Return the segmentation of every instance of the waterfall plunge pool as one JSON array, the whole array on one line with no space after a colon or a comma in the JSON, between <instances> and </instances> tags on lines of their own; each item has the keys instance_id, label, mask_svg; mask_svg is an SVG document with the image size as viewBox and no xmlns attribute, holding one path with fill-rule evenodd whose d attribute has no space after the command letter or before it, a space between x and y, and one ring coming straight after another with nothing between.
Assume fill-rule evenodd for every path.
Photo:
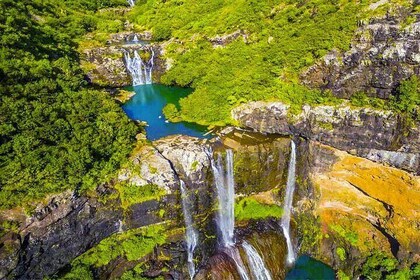
<instances>
[{"instance_id":1,"label":"waterfall plunge pool","mask_svg":"<svg viewBox=\"0 0 420 280\"><path fill-rule=\"evenodd\" d=\"M288 272L286 276L286 280L316 280L320 279L325 280L332 280L336 279L335 275L335 271L329 266L317 260L306 255L301 255L297 260L293 268Z\"/></svg>"},{"instance_id":2,"label":"waterfall plunge pool","mask_svg":"<svg viewBox=\"0 0 420 280\"><path fill-rule=\"evenodd\" d=\"M163 107L167 104L172 103L179 107L179 100L192 92L192 89L189 89L177 87L171 87L159 84L149 84L130 87L128 89L135 92L134 96L122 106L123 109L130 119L147 122L146 131L148 140L156 140L163 137L176 134L180 134L185 135L202 138L211 138L212 134L204 135L208 132L206 127L191 123L185 122L172 123L166 120L162 112Z\"/></svg>"}]
</instances>

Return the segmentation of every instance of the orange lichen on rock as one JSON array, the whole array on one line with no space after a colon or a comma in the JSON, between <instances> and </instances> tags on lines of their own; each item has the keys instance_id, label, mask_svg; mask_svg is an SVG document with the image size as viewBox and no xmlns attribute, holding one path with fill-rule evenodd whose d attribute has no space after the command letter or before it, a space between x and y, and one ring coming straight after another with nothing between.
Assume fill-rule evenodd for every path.
<instances>
[{"instance_id":1,"label":"orange lichen on rock","mask_svg":"<svg viewBox=\"0 0 420 280\"><path fill-rule=\"evenodd\" d=\"M357 247L362 251L374 248L384 250L388 247L384 245L385 236L378 230L378 226L399 242L403 250L413 252L420 242L420 177L412 175L404 171L377 163L316 143L315 149L329 149L337 159L327 170L316 169L311 175L312 180L318 189L320 196L317 207L317 213L320 217L323 228L331 229L331 225L339 225L346 231L358 233Z\"/></svg>"}]
</instances>

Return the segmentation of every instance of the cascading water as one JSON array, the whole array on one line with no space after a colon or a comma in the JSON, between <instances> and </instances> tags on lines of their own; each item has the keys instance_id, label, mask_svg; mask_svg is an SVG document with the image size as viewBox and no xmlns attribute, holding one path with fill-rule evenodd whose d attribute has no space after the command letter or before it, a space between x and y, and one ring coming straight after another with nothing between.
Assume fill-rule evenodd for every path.
<instances>
[{"instance_id":1,"label":"cascading water","mask_svg":"<svg viewBox=\"0 0 420 280\"><path fill-rule=\"evenodd\" d=\"M133 38L132 42L135 43L139 42L138 36L135 34Z\"/></svg>"},{"instance_id":2,"label":"cascading water","mask_svg":"<svg viewBox=\"0 0 420 280\"><path fill-rule=\"evenodd\" d=\"M218 234L219 243L223 249L223 250L234 262L237 268L237 270L242 280L249 280L247 272L240 255L238 248L235 247L234 234L234 185L233 162L233 151L229 149L226 152L226 162L224 167L223 162L222 155L218 152L216 161L214 160L212 155L210 155L212 168L216 187L218 200L217 223L219 235Z\"/></svg>"},{"instance_id":3,"label":"cascading water","mask_svg":"<svg viewBox=\"0 0 420 280\"><path fill-rule=\"evenodd\" d=\"M290 233L290 224L292 205L293 201L293 197L295 186L295 181L296 159L296 149L295 144L292 139L291 144L291 154L288 169L288 174L284 204L284 211L283 215L281 219L281 226L286 240L288 252L287 259L287 264L293 264L295 261L295 254L292 243Z\"/></svg>"},{"instance_id":4,"label":"cascading water","mask_svg":"<svg viewBox=\"0 0 420 280\"><path fill-rule=\"evenodd\" d=\"M143 61L137 51L135 49L133 58L131 58L130 53L127 51L124 52L124 56L126 63L126 67L132 78L133 82L133 86L141 85L146 84L152 84L152 72L154 64L154 53L153 48L150 48L151 53L151 57L145 64Z\"/></svg>"},{"instance_id":5,"label":"cascading water","mask_svg":"<svg viewBox=\"0 0 420 280\"><path fill-rule=\"evenodd\" d=\"M255 280L270 280L272 279L270 273L265 266L263 259L260 256L254 247L250 244L245 241L242 244L242 246L247 255L248 261L250 268Z\"/></svg>"},{"instance_id":6,"label":"cascading water","mask_svg":"<svg viewBox=\"0 0 420 280\"><path fill-rule=\"evenodd\" d=\"M127 1L131 8L132 7L135 5L135 0L127 0Z\"/></svg>"},{"instance_id":7,"label":"cascading water","mask_svg":"<svg viewBox=\"0 0 420 280\"><path fill-rule=\"evenodd\" d=\"M182 202L182 206L184 218L186 229L186 237L185 237L187 245L187 254L188 268L189 274L191 279L193 279L195 272L195 268L193 260L193 256L194 250L197 245L198 239L198 235L193 226L193 222L191 213L192 207L192 203L191 198L188 194L185 188L185 183L180 179L180 186Z\"/></svg>"},{"instance_id":8,"label":"cascading water","mask_svg":"<svg viewBox=\"0 0 420 280\"><path fill-rule=\"evenodd\" d=\"M219 231L219 242L221 246L226 248L234 245L234 187L233 164L233 153L230 149L226 151L226 171L222 162L222 155L218 152L216 162L212 158L211 162L217 193L219 205L217 215L217 223Z\"/></svg>"},{"instance_id":9,"label":"cascading water","mask_svg":"<svg viewBox=\"0 0 420 280\"><path fill-rule=\"evenodd\" d=\"M234 246L233 246L225 248L225 250L226 254L233 260L236 266L237 270L238 274L239 273L241 280L249 280L249 277L247 273L238 249Z\"/></svg>"}]
</instances>

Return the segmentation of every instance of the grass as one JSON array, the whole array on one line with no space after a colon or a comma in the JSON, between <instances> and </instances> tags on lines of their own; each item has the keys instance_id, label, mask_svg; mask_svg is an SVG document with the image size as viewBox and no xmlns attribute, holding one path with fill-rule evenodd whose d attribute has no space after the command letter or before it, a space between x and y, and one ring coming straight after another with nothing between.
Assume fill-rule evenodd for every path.
<instances>
[{"instance_id":1,"label":"grass","mask_svg":"<svg viewBox=\"0 0 420 280\"><path fill-rule=\"evenodd\" d=\"M72 266L71 271L64 276L63 279L93 279L93 276L90 267L103 267L118 257L122 256L129 261L139 260L149 254L152 253L154 248L165 243L167 239L166 231L167 227L162 224L156 224L127 231L120 234L115 234L107 238L102 240L99 244L72 261L71 266Z\"/></svg>"},{"instance_id":2,"label":"grass","mask_svg":"<svg viewBox=\"0 0 420 280\"><path fill-rule=\"evenodd\" d=\"M280 206L274 205L270 205L261 203L254 199L249 197L242 199L235 203L235 219L239 221L255 219L275 218L279 218L283 215L283 210Z\"/></svg>"},{"instance_id":3,"label":"grass","mask_svg":"<svg viewBox=\"0 0 420 280\"><path fill-rule=\"evenodd\" d=\"M121 202L124 209L128 209L131 205L141 203L145 201L154 200L159 200L162 196L166 194L165 190L155 185L149 184L150 185L138 186L127 183L119 183L115 188L117 189L120 195Z\"/></svg>"}]
</instances>

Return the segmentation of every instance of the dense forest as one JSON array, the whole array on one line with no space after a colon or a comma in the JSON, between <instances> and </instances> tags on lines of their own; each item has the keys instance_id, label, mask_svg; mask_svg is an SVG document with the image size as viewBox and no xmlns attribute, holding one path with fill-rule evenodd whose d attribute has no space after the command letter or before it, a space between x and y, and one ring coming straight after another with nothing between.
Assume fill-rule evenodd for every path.
<instances>
[{"instance_id":1,"label":"dense forest","mask_svg":"<svg viewBox=\"0 0 420 280\"><path fill-rule=\"evenodd\" d=\"M94 15L98 9L122 4L126 1L56 1L30 0L18 1L2 0L0 4L0 43L0 93L1 97L0 110L0 208L6 208L26 204L34 200L43 198L47 194L56 193L67 189L78 190L87 190L92 188L115 172L132 148L137 129L107 93L88 88L79 65L76 40L86 33L96 28L96 22L107 23L104 19L99 20Z\"/></svg>"},{"instance_id":2,"label":"dense forest","mask_svg":"<svg viewBox=\"0 0 420 280\"><path fill-rule=\"evenodd\" d=\"M411 1L390 1L374 11L368 8L374 1L365 0L357 1L340 0L334 1L321 0L303 1L284 0L254 1L218 1L175 0L171 1L139 1L129 15L134 23L152 30L157 41L172 38L167 49L167 56L172 58L174 62L173 66L162 78L163 83L194 87L194 93L187 98L181 101L181 111L177 114L184 120L208 124L223 125L230 122L230 110L235 106L248 101L277 99L291 104L296 113L303 104L336 104L342 102L327 91L311 89L301 85L299 77L302 72L333 49L345 51L350 47L350 43L359 22L367 21L371 17L387 13L393 14L398 7L418 10L419 6L412 6ZM357 106L361 103L378 107L391 107L397 110L401 110L418 106L420 101L418 82L414 80L407 83L416 88L414 92L403 91L402 94L410 97L399 97L391 104L387 104L382 100L371 100L362 93L354 97L353 104ZM218 40L230 42L222 47L213 46ZM410 105L397 105L401 100L410 101ZM172 118L178 113L168 109Z\"/></svg>"},{"instance_id":3,"label":"dense forest","mask_svg":"<svg viewBox=\"0 0 420 280\"><path fill-rule=\"evenodd\" d=\"M308 88L300 84L300 73L332 49L347 50L358 23L376 14L389 12L395 3L413 9L411 2L394 0L369 14L366 8L373 1L328 1L324 0L302 1L248 1L198 1L194 0L140 1L130 10L125 0L11 1L5 0L0 3L2 10L0 17L1 41L0 61L1 87L0 123L1 127L0 174L0 205L4 208L20 205L66 189L87 190L110 177L126 157L132 147L137 129L108 94L89 86L80 67L79 50L96 45L104 45L110 34L126 30L137 31L151 30L156 41L164 41L170 39L166 45L166 54L173 62L173 66L160 80L164 84L194 87L194 93L180 101L180 110L173 106L165 108L164 112L173 120L184 120L209 125L224 125L231 122L229 110L242 103L255 100L280 100L290 104L295 112L299 111L302 104L337 104L343 102L327 91ZM402 83L396 95L388 101L370 98L361 92L351 99L352 105L393 108L413 119L419 118L418 109L420 98L418 79L414 77ZM213 46L217 40L230 42L223 47Z\"/></svg>"}]
</instances>

